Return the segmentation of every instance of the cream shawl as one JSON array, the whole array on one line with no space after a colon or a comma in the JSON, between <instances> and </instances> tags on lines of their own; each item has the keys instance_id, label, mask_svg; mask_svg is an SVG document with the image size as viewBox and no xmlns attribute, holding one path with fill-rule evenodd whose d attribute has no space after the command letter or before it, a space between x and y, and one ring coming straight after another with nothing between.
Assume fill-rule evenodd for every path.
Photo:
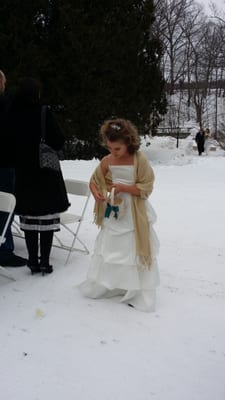
<instances>
[{"instance_id":1,"label":"cream shawl","mask_svg":"<svg viewBox=\"0 0 225 400\"><path fill-rule=\"evenodd\" d=\"M131 206L134 225L136 245L136 251L140 267L150 269L151 263L151 256L149 224L146 212L145 201L149 196L153 190L154 174L148 160L142 152L139 151L134 154L134 183L140 190L140 196L132 196ZM90 182L95 184L98 189L104 196L111 191L112 179L110 170L104 177L100 163L91 177ZM98 226L102 226L106 204L103 202L95 202L94 211L94 221Z\"/></svg>"}]
</instances>

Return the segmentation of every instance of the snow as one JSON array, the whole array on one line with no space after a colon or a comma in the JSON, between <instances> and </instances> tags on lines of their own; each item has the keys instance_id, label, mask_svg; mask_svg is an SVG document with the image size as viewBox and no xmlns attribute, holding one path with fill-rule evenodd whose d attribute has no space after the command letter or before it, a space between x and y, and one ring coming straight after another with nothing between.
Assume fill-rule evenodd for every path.
<instances>
[{"instance_id":1,"label":"snow","mask_svg":"<svg viewBox=\"0 0 225 400\"><path fill-rule=\"evenodd\" d=\"M155 185L151 200L159 218L155 226L161 244L159 262L161 283L157 293L157 307L155 313L143 313L109 299L93 300L82 297L76 286L85 278L91 255L73 254L65 267L66 252L55 247L52 252L53 274L45 276L37 275L31 276L27 267L9 269L17 279L13 282L0 275L1 350L0 355L1 385L1 400L76 400L225 400L225 320L224 316L225 284L225 248L224 244L225 216L224 210L225 198L225 153L218 147L200 158L192 148L193 136L185 139L180 139L178 149L174 138L156 137L151 139L151 146L142 148L151 161L156 177ZM88 180L98 161L62 161L64 177ZM92 220L93 198L91 198L80 234L91 251L98 231ZM25 256L26 252L23 239L15 238L16 253Z\"/></svg>"}]
</instances>

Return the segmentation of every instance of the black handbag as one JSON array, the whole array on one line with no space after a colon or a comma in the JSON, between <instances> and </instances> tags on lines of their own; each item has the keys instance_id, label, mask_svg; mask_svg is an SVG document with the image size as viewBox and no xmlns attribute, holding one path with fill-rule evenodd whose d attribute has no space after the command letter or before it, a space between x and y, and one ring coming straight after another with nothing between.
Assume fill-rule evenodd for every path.
<instances>
[{"instance_id":1,"label":"black handbag","mask_svg":"<svg viewBox=\"0 0 225 400\"><path fill-rule=\"evenodd\" d=\"M46 118L47 106L42 106L41 113L41 141L39 145L39 158L40 168L43 169L47 169L55 171L60 171L60 164L58 154L55 150L45 143L46 131Z\"/></svg>"}]
</instances>

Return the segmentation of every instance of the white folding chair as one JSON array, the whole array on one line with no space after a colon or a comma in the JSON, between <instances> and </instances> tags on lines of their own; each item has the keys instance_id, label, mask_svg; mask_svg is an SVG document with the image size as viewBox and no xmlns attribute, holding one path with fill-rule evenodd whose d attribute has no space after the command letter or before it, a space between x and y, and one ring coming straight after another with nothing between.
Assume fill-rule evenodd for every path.
<instances>
[{"instance_id":1,"label":"white folding chair","mask_svg":"<svg viewBox=\"0 0 225 400\"><path fill-rule=\"evenodd\" d=\"M60 217L61 222L61 226L67 230L72 236L72 240L71 245L68 245L60 239L58 234L56 232L54 236L58 244L54 244L54 246L69 251L65 264L67 264L71 254L71 252L76 251L86 254L89 254L89 250L82 240L78 236L78 235L84 216L90 196L90 191L88 182L72 179L65 179L65 183L66 187L71 203L71 207L73 206L80 196L82 199L82 205L79 207L80 211L79 215L69 212L62 213ZM80 247L75 247L76 240L80 243ZM74 229L73 229L67 225L75 225Z\"/></svg>"},{"instance_id":2,"label":"white folding chair","mask_svg":"<svg viewBox=\"0 0 225 400\"><path fill-rule=\"evenodd\" d=\"M13 236L17 237L21 239L25 239L24 233L20 228L19 217L18 215L14 215L14 217L12 225L12 230Z\"/></svg>"},{"instance_id":3,"label":"white folding chair","mask_svg":"<svg viewBox=\"0 0 225 400\"><path fill-rule=\"evenodd\" d=\"M0 211L9 214L6 218L5 222L1 228L0 237L0 247L5 242L6 238L6 232L9 224L12 217L13 212L15 208L16 202L15 196L13 194L4 192L0 192ZM15 280L15 278L8 272L6 268L0 266L0 274L10 279Z\"/></svg>"}]
</instances>

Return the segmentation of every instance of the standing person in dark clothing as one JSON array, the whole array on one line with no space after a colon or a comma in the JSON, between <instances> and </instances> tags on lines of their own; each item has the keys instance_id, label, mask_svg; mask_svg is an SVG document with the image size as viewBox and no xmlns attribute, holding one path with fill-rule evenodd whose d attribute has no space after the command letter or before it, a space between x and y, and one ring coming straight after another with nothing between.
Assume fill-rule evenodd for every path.
<instances>
[{"instance_id":1,"label":"standing person in dark clothing","mask_svg":"<svg viewBox=\"0 0 225 400\"><path fill-rule=\"evenodd\" d=\"M205 149L204 150L205 140L205 133L203 128L201 127L199 131L196 135L195 140L196 141L199 155L200 157L202 153L203 153Z\"/></svg>"},{"instance_id":2,"label":"standing person in dark clothing","mask_svg":"<svg viewBox=\"0 0 225 400\"><path fill-rule=\"evenodd\" d=\"M22 80L19 86L10 110L10 131L14 138L18 152L18 157L16 157L16 179L15 192L17 204L16 205L16 212L20 217L20 227L24 231L26 244L28 252L28 266L32 273L43 272L41 274L50 273L54 270L49 261L54 231L60 230L60 213L67 210L69 204L63 177L61 172L45 169L41 169L39 165L39 144L41 140L41 108L40 100L41 86L39 82L31 78L27 78ZM65 139L51 111L48 108L46 118L46 143L57 151L62 149ZM40 258L39 255L39 241L40 243Z\"/></svg>"},{"instance_id":3,"label":"standing person in dark clothing","mask_svg":"<svg viewBox=\"0 0 225 400\"><path fill-rule=\"evenodd\" d=\"M15 173L14 169L11 164L10 159L11 156L9 147L7 144L7 137L6 126L5 122L8 105L8 100L4 95L6 82L6 78L4 73L0 69L0 133L1 131L0 140L1 153L0 156L0 191L6 192L14 194L15 184ZM26 265L27 260L21 257L14 254L14 243L11 229L12 219L6 233L6 238L5 242L1 245L0 250L0 265L6 267L8 266L13 267L18 267ZM0 232L2 231L6 218L6 213L0 213Z\"/></svg>"}]
</instances>

